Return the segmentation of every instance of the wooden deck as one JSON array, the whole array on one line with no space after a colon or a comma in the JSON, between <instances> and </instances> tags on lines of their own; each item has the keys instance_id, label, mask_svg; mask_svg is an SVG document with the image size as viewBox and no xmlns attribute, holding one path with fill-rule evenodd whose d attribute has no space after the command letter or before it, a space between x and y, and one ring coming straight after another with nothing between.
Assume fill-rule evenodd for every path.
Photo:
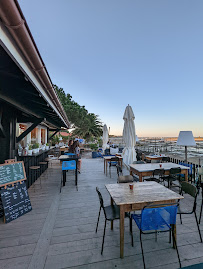
<instances>
[{"instance_id":1,"label":"wooden deck","mask_svg":"<svg viewBox=\"0 0 203 269\"><path fill-rule=\"evenodd\" d=\"M135 247L131 247L129 231L128 220L125 223L125 234L124 259L120 259L119 236L119 222L115 220L114 231L110 230L110 223L107 223L104 251L103 255L100 254L101 249L104 221L103 212L101 216L97 235L95 231L99 208L99 201L95 189L97 185L100 189L107 205L111 202L104 185L108 183L116 183L117 176L114 168L112 168L112 178L103 174L103 160L82 158L82 171L79 175L78 192L74 184L74 172L68 172L68 181L61 194L59 193L59 189L61 173L61 167L57 163L51 168L49 168L49 178L41 176L42 186L40 189L39 179L29 190L33 211L10 223L5 224L0 219L0 268L13 269L39 269L43 268L48 269L71 268L81 269L86 268L91 269L96 268L100 269L117 268L143 268L141 252L136 225L133 225ZM200 241L195 222L194 215L183 216L183 225L177 218L177 231L178 243L182 266L203 262L203 245ZM168 242L168 234L158 234L158 242L155 242L154 235L143 236L143 242L147 268L166 269L170 269L179 268L176 252ZM189 197L185 195L184 204L188 209L192 202ZM201 229L203 234L203 222L202 220ZM198 203L198 214L199 212L200 200Z\"/></svg>"}]
</instances>

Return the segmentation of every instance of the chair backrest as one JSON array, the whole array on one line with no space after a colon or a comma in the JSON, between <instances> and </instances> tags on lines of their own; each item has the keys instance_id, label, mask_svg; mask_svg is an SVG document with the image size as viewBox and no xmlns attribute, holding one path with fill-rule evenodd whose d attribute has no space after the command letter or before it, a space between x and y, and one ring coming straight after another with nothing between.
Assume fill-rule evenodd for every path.
<instances>
[{"instance_id":1,"label":"chair backrest","mask_svg":"<svg viewBox=\"0 0 203 269\"><path fill-rule=\"evenodd\" d=\"M102 207L105 213L104 205L103 198L100 191L99 191L98 187L96 187L96 191L99 197L99 198L101 209Z\"/></svg>"},{"instance_id":2,"label":"chair backrest","mask_svg":"<svg viewBox=\"0 0 203 269\"><path fill-rule=\"evenodd\" d=\"M191 175L192 175L193 171L193 165L191 164L185 163L181 161L180 160L179 164L190 168L188 171L188 174Z\"/></svg>"},{"instance_id":3,"label":"chair backrest","mask_svg":"<svg viewBox=\"0 0 203 269\"><path fill-rule=\"evenodd\" d=\"M64 155L71 156L77 155L75 153L71 153L65 152Z\"/></svg>"},{"instance_id":4,"label":"chair backrest","mask_svg":"<svg viewBox=\"0 0 203 269\"><path fill-rule=\"evenodd\" d=\"M197 190L196 186L195 186L188 182L184 181L182 182L181 183L181 193L182 191L190 195L196 199L197 194Z\"/></svg>"},{"instance_id":5,"label":"chair backrest","mask_svg":"<svg viewBox=\"0 0 203 269\"><path fill-rule=\"evenodd\" d=\"M134 161L133 164L145 164L145 161Z\"/></svg>"},{"instance_id":6,"label":"chair backrest","mask_svg":"<svg viewBox=\"0 0 203 269\"><path fill-rule=\"evenodd\" d=\"M155 169L153 173L153 176L157 175L161 176L165 174L165 170L163 169Z\"/></svg>"},{"instance_id":7,"label":"chair backrest","mask_svg":"<svg viewBox=\"0 0 203 269\"><path fill-rule=\"evenodd\" d=\"M109 160L112 162L119 162L119 158L117 157L113 157Z\"/></svg>"},{"instance_id":8,"label":"chair backrest","mask_svg":"<svg viewBox=\"0 0 203 269\"><path fill-rule=\"evenodd\" d=\"M134 181L133 176L129 175L124 175L126 176L119 176L117 180L117 183L130 183Z\"/></svg>"},{"instance_id":9,"label":"chair backrest","mask_svg":"<svg viewBox=\"0 0 203 269\"><path fill-rule=\"evenodd\" d=\"M170 162L170 157L162 157L162 162Z\"/></svg>"},{"instance_id":10,"label":"chair backrest","mask_svg":"<svg viewBox=\"0 0 203 269\"><path fill-rule=\"evenodd\" d=\"M74 160L70 160L72 161L63 161L62 164L62 170L75 170L76 168L76 161Z\"/></svg>"},{"instance_id":11,"label":"chair backrest","mask_svg":"<svg viewBox=\"0 0 203 269\"><path fill-rule=\"evenodd\" d=\"M179 167L175 168L171 168L170 171L170 175L179 174L181 172L181 168Z\"/></svg>"},{"instance_id":12,"label":"chair backrest","mask_svg":"<svg viewBox=\"0 0 203 269\"><path fill-rule=\"evenodd\" d=\"M168 204L160 205L162 204L158 205L152 205L144 207L141 214L141 230L144 231L153 231L151 230L160 231L167 231L171 229L171 224L175 224L176 222L177 208L178 210L178 204Z\"/></svg>"}]
</instances>

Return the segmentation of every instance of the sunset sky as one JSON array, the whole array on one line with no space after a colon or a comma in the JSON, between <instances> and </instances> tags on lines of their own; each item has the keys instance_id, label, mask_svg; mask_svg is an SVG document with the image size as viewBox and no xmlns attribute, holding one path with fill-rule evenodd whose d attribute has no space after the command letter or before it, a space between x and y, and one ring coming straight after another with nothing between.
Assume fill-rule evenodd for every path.
<instances>
[{"instance_id":1,"label":"sunset sky","mask_svg":"<svg viewBox=\"0 0 203 269\"><path fill-rule=\"evenodd\" d=\"M134 111L137 136L178 136L180 130L191 130L195 136L203 136L203 111L202 107L203 93L203 0L197 0L193 1L189 0L109 0L37 0L33 1L18 0L53 83L59 86L72 95L73 99L81 105L85 105L88 111L97 114L103 123L110 127L110 134L121 135L123 127L123 115L126 107L129 103Z\"/></svg>"}]
</instances>

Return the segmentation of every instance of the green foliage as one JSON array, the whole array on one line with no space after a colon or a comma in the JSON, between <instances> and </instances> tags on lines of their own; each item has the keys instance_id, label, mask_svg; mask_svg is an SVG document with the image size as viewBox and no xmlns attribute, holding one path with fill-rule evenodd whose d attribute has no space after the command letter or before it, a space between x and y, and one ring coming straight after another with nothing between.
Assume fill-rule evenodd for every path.
<instances>
[{"instance_id":1,"label":"green foliage","mask_svg":"<svg viewBox=\"0 0 203 269\"><path fill-rule=\"evenodd\" d=\"M33 143L32 149L36 149L39 148L39 143L35 143L34 145Z\"/></svg>"},{"instance_id":2,"label":"green foliage","mask_svg":"<svg viewBox=\"0 0 203 269\"><path fill-rule=\"evenodd\" d=\"M102 135L102 124L98 117L99 116L92 113L88 113L88 112L85 107L86 106L80 106L76 101L72 100L72 96L70 94L66 94L63 89L58 87L59 86L54 85L54 87L63 106L68 118L72 125L73 130L72 135L81 137L89 141L91 137L98 137Z\"/></svg>"},{"instance_id":3,"label":"green foliage","mask_svg":"<svg viewBox=\"0 0 203 269\"><path fill-rule=\"evenodd\" d=\"M32 144L30 144L28 149L30 150L34 149L33 148Z\"/></svg>"},{"instance_id":4,"label":"green foliage","mask_svg":"<svg viewBox=\"0 0 203 269\"><path fill-rule=\"evenodd\" d=\"M96 151L98 148L97 144L89 144L89 147L94 151Z\"/></svg>"},{"instance_id":5,"label":"green foliage","mask_svg":"<svg viewBox=\"0 0 203 269\"><path fill-rule=\"evenodd\" d=\"M54 144L59 143L59 136L55 135L55 136L51 138L52 145L56 145Z\"/></svg>"},{"instance_id":6,"label":"green foliage","mask_svg":"<svg viewBox=\"0 0 203 269\"><path fill-rule=\"evenodd\" d=\"M103 144L103 140L100 138L98 139L99 147L102 147Z\"/></svg>"}]
</instances>

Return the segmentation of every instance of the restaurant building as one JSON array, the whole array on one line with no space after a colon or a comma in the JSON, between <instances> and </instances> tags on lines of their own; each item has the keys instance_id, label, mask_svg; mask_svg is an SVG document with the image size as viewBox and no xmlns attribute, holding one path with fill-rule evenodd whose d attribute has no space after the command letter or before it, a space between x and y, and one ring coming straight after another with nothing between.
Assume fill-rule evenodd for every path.
<instances>
[{"instance_id":1,"label":"restaurant building","mask_svg":"<svg viewBox=\"0 0 203 269\"><path fill-rule=\"evenodd\" d=\"M17 157L19 144L25 147L29 144L33 143L46 144L49 138L49 131L53 131L56 133L61 130L69 127L69 122L65 112L53 87L52 82L27 24L24 16L17 1L15 0L0 0L0 163L2 163L7 159Z\"/></svg>"}]
</instances>

